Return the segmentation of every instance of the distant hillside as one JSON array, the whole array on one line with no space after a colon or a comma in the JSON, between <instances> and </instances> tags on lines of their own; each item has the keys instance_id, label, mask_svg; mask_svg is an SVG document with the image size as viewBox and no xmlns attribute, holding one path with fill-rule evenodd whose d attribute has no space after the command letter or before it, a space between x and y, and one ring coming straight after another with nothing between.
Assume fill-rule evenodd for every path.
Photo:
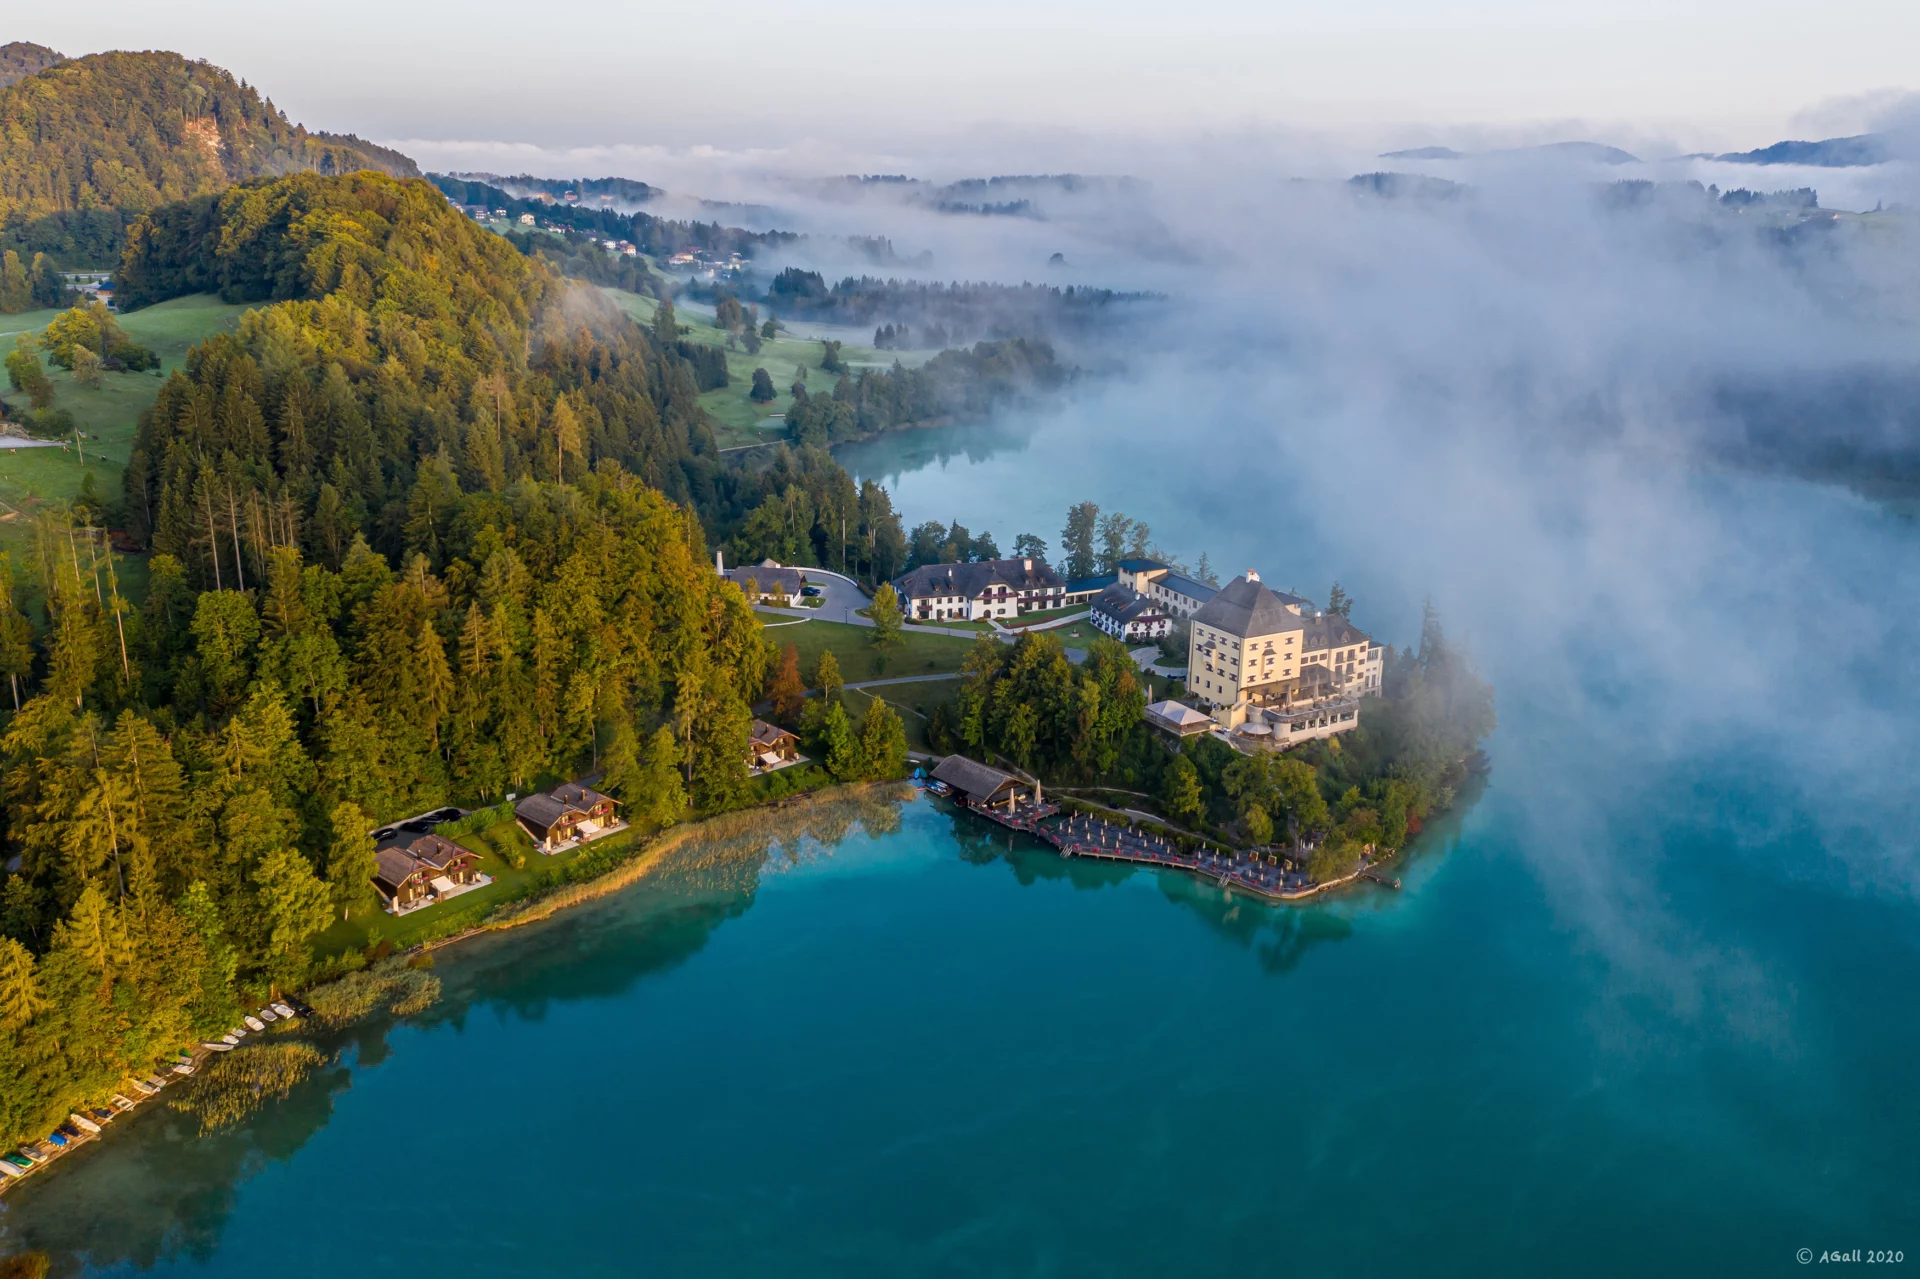
<instances>
[{"instance_id":1,"label":"distant hillside","mask_svg":"<svg viewBox=\"0 0 1920 1279\"><path fill-rule=\"evenodd\" d=\"M105 53L58 63L0 89L0 133L8 142L0 152L0 248L46 252L67 267L112 266L132 218L164 204L215 192L248 178L310 171L332 174L372 169L398 176L418 176L417 166L402 155L349 136L308 132L223 69L165 52Z\"/></svg>"},{"instance_id":2,"label":"distant hillside","mask_svg":"<svg viewBox=\"0 0 1920 1279\"><path fill-rule=\"evenodd\" d=\"M1712 158L1725 162L1764 165L1790 164L1820 167L1861 167L1881 164L1893 158L1886 136L1877 134L1864 134L1816 141L1782 141L1767 147L1746 152L1721 154Z\"/></svg>"},{"instance_id":3,"label":"distant hillside","mask_svg":"<svg viewBox=\"0 0 1920 1279\"><path fill-rule=\"evenodd\" d=\"M1381 154L1378 158L1393 159L1438 160L1455 160L1465 158L1464 154L1446 146L1427 146L1416 148L1393 151Z\"/></svg>"},{"instance_id":4,"label":"distant hillside","mask_svg":"<svg viewBox=\"0 0 1920 1279\"><path fill-rule=\"evenodd\" d=\"M1595 142L1575 140L1491 151L1482 154L1488 156L1555 155L1609 164L1637 163L1639 158L1623 149ZM1443 146L1427 146L1418 148L1382 153L1378 158L1408 160L1458 160L1472 158L1471 153L1465 153Z\"/></svg>"},{"instance_id":5,"label":"distant hillside","mask_svg":"<svg viewBox=\"0 0 1920 1279\"><path fill-rule=\"evenodd\" d=\"M28 42L19 41L0 45L0 89L67 60L54 49Z\"/></svg>"},{"instance_id":6,"label":"distant hillside","mask_svg":"<svg viewBox=\"0 0 1920 1279\"><path fill-rule=\"evenodd\" d=\"M1463 184L1444 179L1421 175L1392 172L1376 172L1352 176L1348 181L1349 188L1359 193L1390 199L1457 199L1471 189Z\"/></svg>"}]
</instances>

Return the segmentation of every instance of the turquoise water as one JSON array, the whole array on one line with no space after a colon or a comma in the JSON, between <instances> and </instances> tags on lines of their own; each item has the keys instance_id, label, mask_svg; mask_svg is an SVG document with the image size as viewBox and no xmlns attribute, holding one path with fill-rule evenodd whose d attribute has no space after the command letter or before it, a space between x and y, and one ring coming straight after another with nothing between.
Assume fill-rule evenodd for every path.
<instances>
[{"instance_id":1,"label":"turquoise water","mask_svg":"<svg viewBox=\"0 0 1920 1279\"><path fill-rule=\"evenodd\" d=\"M48 1248L104 1273L340 1275L1474 1275L1765 1274L1797 1271L1796 1248L1901 1248L1920 1265L1920 1006L1913 878L1916 530L1849 496L1780 480L1647 473L1634 481L1673 510L1656 556L1602 503L1564 495L1544 517L1498 490L1470 522L1414 500L1363 525L1330 515L1289 487L1281 460L1268 506L1214 510L1217 553L1297 566L1303 588L1338 573L1362 600L1356 619L1399 641L1431 589L1500 689L1502 721L1485 790L1431 829L1402 870L1403 892L1369 889L1309 907L1266 908L1172 873L1070 864L923 799L837 814L677 857L651 881L538 926L443 952L444 1000L420 1020L361 1031L327 1072L235 1134L190 1142L180 1118L159 1110L0 1202L7 1243ZM1008 542L1032 513L1066 505L1059 469L1111 416L980 436L944 461L871 451L849 462L893 479L911 519L968 511ZM1174 538L1197 533L1179 472L1095 451L1079 478Z\"/></svg>"}]
</instances>

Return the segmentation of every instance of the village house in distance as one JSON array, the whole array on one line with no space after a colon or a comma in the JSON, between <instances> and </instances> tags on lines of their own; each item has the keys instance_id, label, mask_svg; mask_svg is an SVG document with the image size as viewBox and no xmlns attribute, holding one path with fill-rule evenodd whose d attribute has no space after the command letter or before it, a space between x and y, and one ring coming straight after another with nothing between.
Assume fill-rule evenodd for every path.
<instances>
[{"instance_id":1,"label":"village house in distance","mask_svg":"<svg viewBox=\"0 0 1920 1279\"><path fill-rule=\"evenodd\" d=\"M1044 562L1030 557L981 561L973 563L922 565L893 581L904 615L916 621L1000 619L1064 606L1066 583Z\"/></svg>"},{"instance_id":2,"label":"village house in distance","mask_svg":"<svg viewBox=\"0 0 1920 1279\"><path fill-rule=\"evenodd\" d=\"M1356 728L1362 696L1379 693L1385 650L1338 613L1311 612L1310 601L1266 588L1252 569L1217 592L1191 615L1187 683L1188 696L1208 708L1218 729L1283 746Z\"/></svg>"}]
</instances>

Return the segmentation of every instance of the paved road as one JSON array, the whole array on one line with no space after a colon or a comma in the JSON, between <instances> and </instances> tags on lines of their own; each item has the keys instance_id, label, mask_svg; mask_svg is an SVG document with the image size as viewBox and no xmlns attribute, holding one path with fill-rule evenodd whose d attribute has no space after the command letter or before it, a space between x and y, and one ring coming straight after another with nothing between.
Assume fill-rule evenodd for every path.
<instances>
[{"instance_id":1,"label":"paved road","mask_svg":"<svg viewBox=\"0 0 1920 1279\"><path fill-rule=\"evenodd\" d=\"M857 611L868 606L869 598L859 587L849 580L828 574L818 569L807 568L808 583L822 588L823 606L812 609L791 609L760 606L757 611L798 618L816 619L860 626L872 626L872 621ZM969 639L975 638L980 632L940 627L917 625L909 628L909 633L929 633L951 635Z\"/></svg>"}]
</instances>

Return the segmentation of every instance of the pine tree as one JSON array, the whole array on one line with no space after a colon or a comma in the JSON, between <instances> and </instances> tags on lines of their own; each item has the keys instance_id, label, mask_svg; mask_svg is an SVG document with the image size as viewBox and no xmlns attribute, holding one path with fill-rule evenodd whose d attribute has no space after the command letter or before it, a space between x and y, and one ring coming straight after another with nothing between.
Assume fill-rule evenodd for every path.
<instances>
[{"instance_id":1,"label":"pine tree","mask_svg":"<svg viewBox=\"0 0 1920 1279\"><path fill-rule=\"evenodd\" d=\"M821 747L828 770L837 778L844 781L857 779L863 771L859 745L853 734L845 709L837 700L828 705L821 722Z\"/></svg>"},{"instance_id":2,"label":"pine tree","mask_svg":"<svg viewBox=\"0 0 1920 1279\"><path fill-rule=\"evenodd\" d=\"M250 877L256 891L256 900L268 929L267 948L276 969L287 981L297 980L307 966L307 945L312 937L326 928L330 920L332 900L327 885L316 876L306 858L294 849L280 848L262 858Z\"/></svg>"},{"instance_id":3,"label":"pine tree","mask_svg":"<svg viewBox=\"0 0 1920 1279\"><path fill-rule=\"evenodd\" d=\"M1100 519L1098 504L1088 501L1069 507L1066 524L1061 533L1062 552L1065 559L1064 572L1068 580L1093 576L1096 566L1095 540Z\"/></svg>"},{"instance_id":4,"label":"pine tree","mask_svg":"<svg viewBox=\"0 0 1920 1279\"><path fill-rule=\"evenodd\" d=\"M377 870L375 844L370 832L372 822L358 805L350 801L344 801L334 806L330 815L331 841L329 847L326 875L333 904L340 908L342 921L347 919L354 908L374 905L378 898L372 882Z\"/></svg>"},{"instance_id":5,"label":"pine tree","mask_svg":"<svg viewBox=\"0 0 1920 1279\"><path fill-rule=\"evenodd\" d=\"M630 819L650 821L660 825L670 824L684 815L689 799L679 771L680 750L669 727L661 726L650 738L629 802Z\"/></svg>"},{"instance_id":6,"label":"pine tree","mask_svg":"<svg viewBox=\"0 0 1920 1279\"><path fill-rule=\"evenodd\" d=\"M903 723L899 715L882 699L875 697L870 704L862 728L859 747L862 776L872 780L892 780L906 775L907 745Z\"/></svg>"},{"instance_id":7,"label":"pine tree","mask_svg":"<svg viewBox=\"0 0 1920 1279\"><path fill-rule=\"evenodd\" d=\"M897 594L890 583L882 583L875 593L868 609L869 617L873 624L872 644L883 649L895 648L901 643L903 622Z\"/></svg>"},{"instance_id":8,"label":"pine tree","mask_svg":"<svg viewBox=\"0 0 1920 1279\"><path fill-rule=\"evenodd\" d=\"M796 722L805 704L806 688L801 678L797 645L790 643L783 648L780 660L769 683L766 694L772 705L772 711L776 718L789 725Z\"/></svg>"},{"instance_id":9,"label":"pine tree","mask_svg":"<svg viewBox=\"0 0 1920 1279\"><path fill-rule=\"evenodd\" d=\"M1176 758L1166 775L1165 800L1168 810L1174 817L1189 822L1200 815L1204 804L1197 769L1189 758L1183 754Z\"/></svg>"},{"instance_id":10,"label":"pine tree","mask_svg":"<svg viewBox=\"0 0 1920 1279\"><path fill-rule=\"evenodd\" d=\"M11 1031L26 1025L45 1005L32 954L17 939L0 939L0 1030Z\"/></svg>"},{"instance_id":11,"label":"pine tree","mask_svg":"<svg viewBox=\"0 0 1920 1279\"><path fill-rule=\"evenodd\" d=\"M812 682L823 702L838 703L844 683L836 657L831 650L823 650L817 662Z\"/></svg>"}]
</instances>

